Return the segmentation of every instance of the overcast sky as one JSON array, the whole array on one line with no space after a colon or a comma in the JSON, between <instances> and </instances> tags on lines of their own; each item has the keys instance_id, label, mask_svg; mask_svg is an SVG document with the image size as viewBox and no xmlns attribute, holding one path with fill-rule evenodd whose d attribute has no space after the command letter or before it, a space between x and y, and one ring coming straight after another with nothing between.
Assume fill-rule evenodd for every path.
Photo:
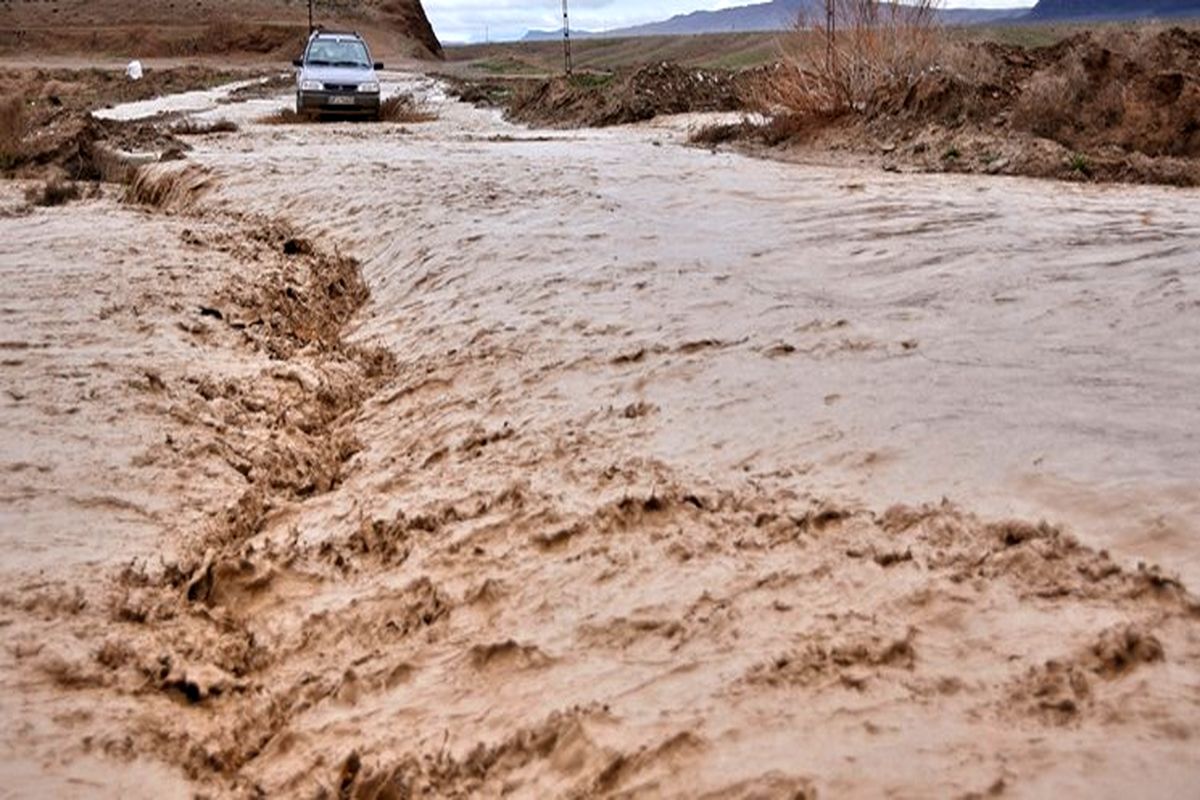
<instances>
[{"instance_id":1,"label":"overcast sky","mask_svg":"<svg viewBox=\"0 0 1200 800\"><path fill-rule=\"evenodd\" d=\"M558 29L561 25L561 0L423 0L423 4L440 38L447 43L484 40L485 30L492 39L518 38L531 29ZM572 27L587 30L603 30L661 20L677 14L704 9L710 10L750 4L752 0L600 0L570 0ZM1033 5L1034 0L950 0L948 7L996 8Z\"/></svg>"}]
</instances>

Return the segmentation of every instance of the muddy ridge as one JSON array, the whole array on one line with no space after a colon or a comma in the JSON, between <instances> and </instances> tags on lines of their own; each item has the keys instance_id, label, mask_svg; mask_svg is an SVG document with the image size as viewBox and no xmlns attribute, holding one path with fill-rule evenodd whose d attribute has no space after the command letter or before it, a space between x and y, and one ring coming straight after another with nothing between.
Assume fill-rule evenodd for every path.
<instances>
[{"instance_id":1,"label":"muddy ridge","mask_svg":"<svg viewBox=\"0 0 1200 800\"><path fill-rule=\"evenodd\" d=\"M0 78L0 173L10 178L124 182L132 177L133 171L121 153L163 153L168 160L179 158L191 147L171 131L165 120L122 122L98 119L91 112L118 103L149 99L169 94L207 88L247 77L245 72L207 67L191 66L166 69L147 69L142 80L130 81L119 70L13 69Z\"/></svg>"},{"instance_id":2,"label":"muddy ridge","mask_svg":"<svg viewBox=\"0 0 1200 800\"><path fill-rule=\"evenodd\" d=\"M222 336L268 361L267 372L234 378L193 373L181 387L168 382L157 370L146 371L144 390L168 401L171 417L189 432L183 441L172 436L142 456L142 464L215 458L243 477L246 488L211 510L210 523L170 532L171 546L159 559L135 560L94 587L43 582L32 597L20 588L4 594L2 608L23 618L8 631L19 639L27 623L62 631L110 631L83 660L43 653L34 657L33 669L64 690L111 697L118 703L144 703L138 698L165 698L166 705L132 730L117 730L115 739L102 735L84 737L85 750L125 759L152 757L183 767L190 778L204 785L220 778L229 789L239 784L238 770L277 729L287 712L283 698L248 698L257 676L281 655L262 647L235 607L270 586L274 565L255 566L253 538L286 506L336 489L348 460L361 448L349 424L363 404L394 372L394 358L383 348L346 344L342 331L369 296L356 260L327 252L282 223L248 217L218 217L196 207L209 182L200 170L187 168L175 171L140 171L131 181L126 200L171 215L196 215L205 221L204 232L182 231L186 247L223 253L245 266L195 310L199 322L185 330L200 341ZM213 732L188 722L177 728L174 705L212 704L223 695L238 706ZM246 721L262 722L249 732Z\"/></svg>"}]
</instances>

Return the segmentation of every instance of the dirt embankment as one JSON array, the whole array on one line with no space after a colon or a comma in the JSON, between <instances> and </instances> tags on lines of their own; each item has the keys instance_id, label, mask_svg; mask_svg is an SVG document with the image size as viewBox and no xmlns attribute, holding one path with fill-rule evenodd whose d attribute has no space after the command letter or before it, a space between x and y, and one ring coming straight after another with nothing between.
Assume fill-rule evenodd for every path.
<instances>
[{"instance_id":1,"label":"dirt embankment","mask_svg":"<svg viewBox=\"0 0 1200 800\"><path fill-rule=\"evenodd\" d=\"M94 119L91 111L120 103L149 99L163 95L206 88L248 77L247 72L194 66L167 69L147 69L142 80L130 81L122 72L110 70L23 69L7 71L0 79L0 175L25 178L62 177L72 180L123 180L126 169L114 155L115 151L173 153L185 151L188 146L163 125L150 122L119 122Z\"/></svg>"},{"instance_id":2,"label":"dirt embankment","mask_svg":"<svg viewBox=\"0 0 1200 800\"><path fill-rule=\"evenodd\" d=\"M857 111L831 115L779 112L764 124L753 122L710 129L696 137L703 144L739 139L765 145L772 150L838 149L875 156L889 169L1023 175L1065 179L1200 185L1200 32L1175 28L1163 31L1133 30L1079 34L1048 48L1029 49L985 43L957 47L944 66L924 73L912 83L882 87Z\"/></svg>"},{"instance_id":3,"label":"dirt embankment","mask_svg":"<svg viewBox=\"0 0 1200 800\"><path fill-rule=\"evenodd\" d=\"M665 114L734 111L744 108L745 77L733 72L682 67L669 62L611 73L585 73L535 81L521 80L475 84L451 81L457 94L466 101L487 104L502 103L513 121L540 127L600 127L640 122Z\"/></svg>"},{"instance_id":4,"label":"dirt embankment","mask_svg":"<svg viewBox=\"0 0 1200 800\"><path fill-rule=\"evenodd\" d=\"M826 151L873 157L889 169L1025 175L1069 179L1200 185L1200 32L1176 28L1163 31L1137 30L1079 34L1049 48L1032 49L988 43L948 46L944 62L911 82L883 86L857 108L842 111L790 109L772 85L797 76L785 65L739 73L690 69L664 64L612 75L528 80L454 82L458 95L467 101L502 106L514 121L549 127L600 126L642 121L661 114L712 111L753 111L756 117L740 123L718 125L697 132L695 142L713 146L736 141L769 155L789 157Z\"/></svg>"},{"instance_id":5,"label":"dirt embankment","mask_svg":"<svg viewBox=\"0 0 1200 800\"><path fill-rule=\"evenodd\" d=\"M308 31L307 4L278 0L199 0L195 2L166 4L152 0L58 0L53 3L18 2L6 4L4 29L0 31L0 54L84 53L93 56L102 52L124 57L176 57L216 55L250 58L293 56L302 46ZM419 0L368 0L352 4L318 4L316 22L330 28L355 29L363 33L377 51L421 58L441 57L441 46Z\"/></svg>"}]
</instances>

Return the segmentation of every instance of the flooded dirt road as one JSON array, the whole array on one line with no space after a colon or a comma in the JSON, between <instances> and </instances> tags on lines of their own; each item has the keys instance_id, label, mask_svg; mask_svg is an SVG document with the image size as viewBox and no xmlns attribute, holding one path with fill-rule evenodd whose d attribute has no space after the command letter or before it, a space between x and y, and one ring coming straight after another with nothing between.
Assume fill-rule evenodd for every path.
<instances>
[{"instance_id":1,"label":"flooded dirt road","mask_svg":"<svg viewBox=\"0 0 1200 800\"><path fill-rule=\"evenodd\" d=\"M1197 579L1200 445L1200 361L1189 356L1200 337L1200 266L1195 257L1200 231L1193 192L938 176L903 176L781 164L670 146L679 137L651 129L542 135L496 123L490 114L454 105L435 123L383 138L351 127L278 130L250 153L236 147L200 157L219 175L220 197L231 206L284 215L362 257L374 295L373 318L363 333L382 336L406 359L435 355L474 344L511 353L489 384L470 387L503 398L489 409L495 423L543 418L554 426L639 402L657 409L635 424L615 425L612 445L726 482L776 483L885 505L951 499L990 515L1046 516L1133 557L1170 561Z\"/></svg>"},{"instance_id":2,"label":"flooded dirt road","mask_svg":"<svg viewBox=\"0 0 1200 800\"><path fill-rule=\"evenodd\" d=\"M408 76L396 80L439 105L440 121L412 126L259 126L252 121L283 101L250 101L209 112L240 121L239 133L200 139L187 164L160 167L137 193L156 206L110 271L146 266L146 305L180 341L151 335L135 369L62 345L81 382L127 370L159 406L105 420L115 434L193 445L106 453L83 478L65 472L72 444L54 444L42 470L9 468L49 439L36 412L6 410L4 546L41 555L6 559L4 699L23 733L7 743L7 772L121 793L96 758L146 770L146 781L228 794L387 796L1062 796L1178 796L1197 780L1193 741L1200 732L1200 611L1185 586L1198 582L1200 261L1195 192L908 175L758 161L681 147L680 122L596 132L540 133L441 98L434 84ZM80 213L109 214L109 200L37 215L37 226L6 218L5 274L29 272L52 237L90 241ZM78 341L37 327L63 303L47 282L5 310L5 342ZM212 272L171 305L149 274L191 264ZM4 363L30 396L54 391L33 359ZM62 480L92 498L86 523L62 516ZM50 547L26 510L37 506L64 542ZM360 290L343 256L361 266Z\"/></svg>"}]
</instances>

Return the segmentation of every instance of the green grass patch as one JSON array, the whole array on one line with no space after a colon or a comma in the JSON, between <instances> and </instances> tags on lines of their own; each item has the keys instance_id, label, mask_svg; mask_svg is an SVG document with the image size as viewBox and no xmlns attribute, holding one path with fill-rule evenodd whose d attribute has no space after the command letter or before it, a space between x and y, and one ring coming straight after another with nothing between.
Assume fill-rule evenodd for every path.
<instances>
[{"instance_id":1,"label":"green grass patch","mask_svg":"<svg viewBox=\"0 0 1200 800\"><path fill-rule=\"evenodd\" d=\"M577 88L588 90L596 90L601 89L611 84L615 78L614 74L608 73L580 72L572 74L569 79L570 85Z\"/></svg>"}]
</instances>

